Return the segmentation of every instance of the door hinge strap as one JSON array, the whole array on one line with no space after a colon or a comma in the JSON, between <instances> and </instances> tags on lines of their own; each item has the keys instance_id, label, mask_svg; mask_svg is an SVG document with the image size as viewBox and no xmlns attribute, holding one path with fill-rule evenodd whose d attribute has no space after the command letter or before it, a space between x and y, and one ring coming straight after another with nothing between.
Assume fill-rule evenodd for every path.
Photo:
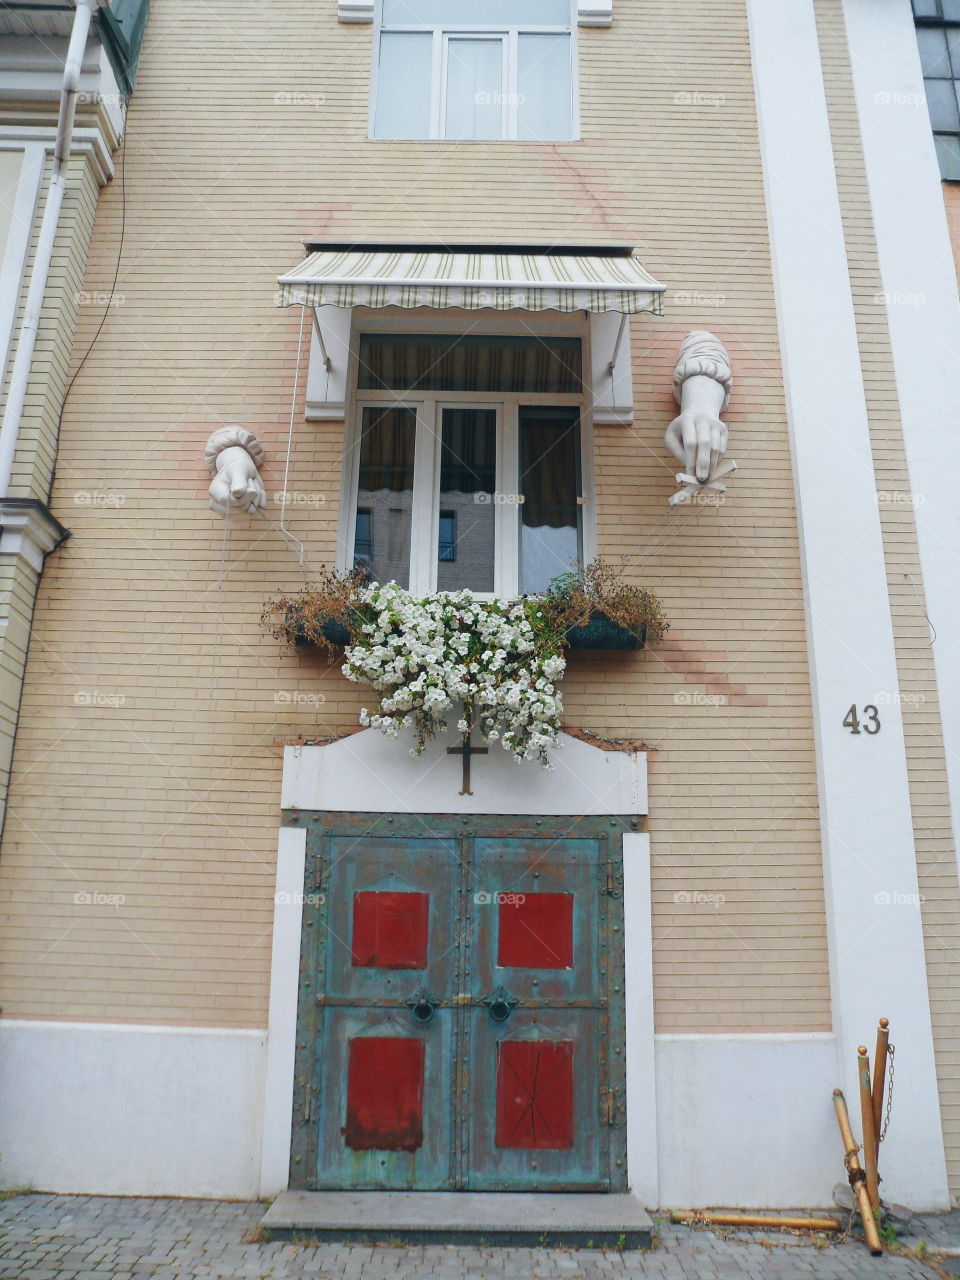
<instances>
[{"instance_id":1,"label":"door hinge strap","mask_svg":"<svg viewBox=\"0 0 960 1280\"><path fill-rule=\"evenodd\" d=\"M615 1125L615 1090L612 1088L606 1088L601 1090L601 1100L602 1104L601 1108L603 1123L609 1126Z\"/></svg>"}]
</instances>

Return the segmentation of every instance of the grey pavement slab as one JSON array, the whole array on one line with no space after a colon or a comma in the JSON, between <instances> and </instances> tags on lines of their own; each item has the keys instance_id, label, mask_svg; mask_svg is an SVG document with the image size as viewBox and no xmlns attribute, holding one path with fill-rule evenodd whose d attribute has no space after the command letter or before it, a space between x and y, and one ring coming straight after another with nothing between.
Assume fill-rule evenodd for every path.
<instances>
[{"instance_id":1,"label":"grey pavement slab","mask_svg":"<svg viewBox=\"0 0 960 1280\"><path fill-rule=\"evenodd\" d=\"M0 1200L0 1280L74 1280L91 1271L100 1280L350 1280L546 1280L800 1280L940 1280L950 1272L932 1269L917 1259L889 1255L875 1259L854 1239L818 1247L804 1238L737 1233L735 1238L701 1228L675 1226L653 1214L658 1234L653 1250L502 1248L438 1245L376 1248L344 1243L261 1243L257 1237L265 1206L257 1203L47 1195L31 1193ZM910 1224L910 1240L941 1248L960 1247L960 1214L917 1215Z\"/></svg>"}]
</instances>

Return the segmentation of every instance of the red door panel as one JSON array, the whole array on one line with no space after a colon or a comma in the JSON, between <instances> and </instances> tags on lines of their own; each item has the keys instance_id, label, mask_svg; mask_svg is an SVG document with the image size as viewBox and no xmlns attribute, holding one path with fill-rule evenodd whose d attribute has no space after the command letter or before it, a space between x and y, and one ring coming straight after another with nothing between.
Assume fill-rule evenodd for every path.
<instances>
[{"instance_id":1,"label":"red door panel","mask_svg":"<svg viewBox=\"0 0 960 1280\"><path fill-rule=\"evenodd\" d=\"M352 1038L349 1043L347 1094L347 1115L344 1135L347 1146L354 1150L417 1151L423 1144L424 1047L421 1039L367 1036Z\"/></svg>"},{"instance_id":2,"label":"red door panel","mask_svg":"<svg viewBox=\"0 0 960 1280\"><path fill-rule=\"evenodd\" d=\"M570 1041L553 1042L532 1040L499 1042L497 1048L496 1108L496 1145L500 1148L561 1150L573 1147L573 1095L574 1043Z\"/></svg>"},{"instance_id":3,"label":"red door panel","mask_svg":"<svg viewBox=\"0 0 960 1280\"><path fill-rule=\"evenodd\" d=\"M387 892L367 891L354 894L353 905L351 963L353 967L374 967L394 969L426 969L428 960L429 920L429 895L416 892Z\"/></svg>"},{"instance_id":4,"label":"red door panel","mask_svg":"<svg viewBox=\"0 0 960 1280\"><path fill-rule=\"evenodd\" d=\"M574 895L565 893L537 893L502 895L507 900L498 902L498 966L528 969L572 969L574 961L573 928Z\"/></svg>"}]
</instances>

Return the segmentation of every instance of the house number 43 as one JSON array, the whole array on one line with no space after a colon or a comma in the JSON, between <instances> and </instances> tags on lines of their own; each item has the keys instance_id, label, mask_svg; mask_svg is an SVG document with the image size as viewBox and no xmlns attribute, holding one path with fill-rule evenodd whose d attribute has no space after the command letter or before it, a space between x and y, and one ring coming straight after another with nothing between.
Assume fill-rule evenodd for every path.
<instances>
[{"instance_id":1,"label":"house number 43","mask_svg":"<svg viewBox=\"0 0 960 1280\"><path fill-rule=\"evenodd\" d=\"M874 704L868 704L863 707L861 713L863 717L862 722L858 717L858 712L856 704L852 704L841 724L853 734L859 734L863 732L873 735L880 731L881 726L878 709Z\"/></svg>"}]
</instances>

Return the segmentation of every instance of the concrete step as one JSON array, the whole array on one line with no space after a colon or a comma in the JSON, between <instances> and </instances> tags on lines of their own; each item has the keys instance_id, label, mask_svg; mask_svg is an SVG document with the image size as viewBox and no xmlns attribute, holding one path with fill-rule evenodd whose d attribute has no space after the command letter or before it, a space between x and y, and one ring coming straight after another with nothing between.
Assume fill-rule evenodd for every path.
<instances>
[{"instance_id":1,"label":"concrete step","mask_svg":"<svg viewBox=\"0 0 960 1280\"><path fill-rule=\"evenodd\" d=\"M366 1243L443 1243L536 1246L572 1245L597 1248L646 1249L652 1247L653 1223L638 1201L630 1194L608 1194L332 1191L305 1192L287 1190L278 1196L260 1222L263 1239L334 1240Z\"/></svg>"}]
</instances>

